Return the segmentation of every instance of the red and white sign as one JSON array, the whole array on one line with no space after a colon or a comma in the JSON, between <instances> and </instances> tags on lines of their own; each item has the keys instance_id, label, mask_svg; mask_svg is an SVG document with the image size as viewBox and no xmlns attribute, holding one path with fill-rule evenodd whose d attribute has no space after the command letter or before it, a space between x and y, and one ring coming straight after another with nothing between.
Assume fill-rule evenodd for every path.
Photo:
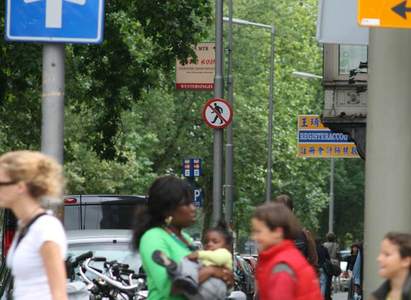
<instances>
[{"instance_id":1,"label":"red and white sign","mask_svg":"<svg viewBox=\"0 0 411 300\"><path fill-rule=\"evenodd\" d=\"M220 98L213 98L208 100L204 106L202 113L202 116L208 127L216 129L222 129L226 127L231 123L233 115L231 104L225 100Z\"/></svg>"},{"instance_id":2,"label":"red and white sign","mask_svg":"<svg viewBox=\"0 0 411 300\"><path fill-rule=\"evenodd\" d=\"M197 57L197 61L195 64L192 58L188 59L188 63L184 65L177 59L176 66L176 90L214 90L215 58L215 43L199 43L194 49Z\"/></svg>"}]
</instances>

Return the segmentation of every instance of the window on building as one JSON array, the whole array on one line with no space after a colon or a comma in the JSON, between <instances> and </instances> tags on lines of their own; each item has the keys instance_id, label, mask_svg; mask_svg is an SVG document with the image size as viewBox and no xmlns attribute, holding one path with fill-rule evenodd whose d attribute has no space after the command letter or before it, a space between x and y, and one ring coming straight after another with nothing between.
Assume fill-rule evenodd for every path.
<instances>
[{"instance_id":1,"label":"window on building","mask_svg":"<svg viewBox=\"0 0 411 300\"><path fill-rule=\"evenodd\" d=\"M351 45L339 45L339 75L350 75L350 70L354 70L359 68L360 62L364 63L368 61L368 55L367 46Z\"/></svg>"}]
</instances>

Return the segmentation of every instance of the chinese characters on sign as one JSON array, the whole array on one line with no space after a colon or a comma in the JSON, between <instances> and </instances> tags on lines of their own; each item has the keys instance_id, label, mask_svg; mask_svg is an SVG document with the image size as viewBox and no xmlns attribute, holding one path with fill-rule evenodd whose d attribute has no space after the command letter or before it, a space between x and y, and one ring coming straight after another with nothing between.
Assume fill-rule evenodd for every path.
<instances>
[{"instance_id":1,"label":"chinese characters on sign","mask_svg":"<svg viewBox=\"0 0 411 300\"><path fill-rule=\"evenodd\" d=\"M183 65L177 59L176 68L176 90L214 90L215 58L215 43L199 43L195 48L195 52L197 57L197 61L195 63L193 58L189 58L187 64Z\"/></svg>"},{"instance_id":2,"label":"chinese characters on sign","mask_svg":"<svg viewBox=\"0 0 411 300\"><path fill-rule=\"evenodd\" d=\"M298 157L323 158L359 158L356 145L352 142L348 135L331 131L321 123L319 116L315 115L300 115L298 118Z\"/></svg>"}]
</instances>

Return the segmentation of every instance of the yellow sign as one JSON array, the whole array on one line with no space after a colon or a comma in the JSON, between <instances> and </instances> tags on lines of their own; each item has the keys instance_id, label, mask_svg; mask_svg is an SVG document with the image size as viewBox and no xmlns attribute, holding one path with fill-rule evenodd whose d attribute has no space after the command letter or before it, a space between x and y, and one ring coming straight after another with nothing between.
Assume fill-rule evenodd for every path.
<instances>
[{"instance_id":1,"label":"yellow sign","mask_svg":"<svg viewBox=\"0 0 411 300\"><path fill-rule=\"evenodd\" d=\"M300 115L298 118L298 150L297 157L316 158L359 158L357 147L351 140L349 136L345 134L332 131L323 125L318 115Z\"/></svg>"},{"instance_id":2,"label":"yellow sign","mask_svg":"<svg viewBox=\"0 0 411 300\"><path fill-rule=\"evenodd\" d=\"M363 26L374 27L408 28L411 28L411 0L358 0L358 23Z\"/></svg>"}]
</instances>

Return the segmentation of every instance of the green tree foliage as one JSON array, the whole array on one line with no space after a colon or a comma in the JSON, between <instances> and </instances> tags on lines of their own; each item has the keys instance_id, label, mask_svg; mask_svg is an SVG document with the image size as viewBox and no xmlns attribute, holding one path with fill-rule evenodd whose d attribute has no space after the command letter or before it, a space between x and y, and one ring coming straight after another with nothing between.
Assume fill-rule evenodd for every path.
<instances>
[{"instance_id":1,"label":"green tree foliage","mask_svg":"<svg viewBox=\"0 0 411 300\"><path fill-rule=\"evenodd\" d=\"M335 233L342 243L347 247L349 247L351 242L362 241L363 237L364 200L364 189L365 173L364 175L365 161L358 159L337 159L335 162L335 221ZM328 211L324 210L320 218L320 235L324 237L327 232L328 216Z\"/></svg>"},{"instance_id":2,"label":"green tree foliage","mask_svg":"<svg viewBox=\"0 0 411 300\"><path fill-rule=\"evenodd\" d=\"M139 100L142 89L149 89L156 85L161 72L171 71L177 57L184 60L187 56L193 54L191 45L200 41L204 35L204 30L210 23L211 7L207 1L201 0L165 1L161 3L150 1L134 1L114 0L106 2L105 11L105 38L103 44L98 46L81 45L67 46L67 83L66 98L73 109L87 108L95 111L95 119L90 129L89 136L93 149L101 159L118 159L115 149L115 139L119 129L122 112L131 108L133 102ZM1 41L0 80L1 78L0 91L1 101L18 99L27 103L33 99L39 99L41 49L39 45L27 44L11 44ZM1 20L0 24L4 29L4 0L0 5ZM33 109L37 116L38 105L33 105Z\"/></svg>"},{"instance_id":3,"label":"green tree foliage","mask_svg":"<svg viewBox=\"0 0 411 300\"><path fill-rule=\"evenodd\" d=\"M193 54L191 46L197 42L214 40L212 24L212 2L201 0L159 1L144 0L136 1L115 0L106 2L105 37L103 45L66 45L66 113L65 136L65 168L68 179L67 188L68 193L105 193L144 194L153 178L166 173L180 174L182 158L199 157L203 159L203 175L197 182L205 191L204 219L207 225L211 214L213 133L201 119L201 109L206 100L212 97L211 92L183 92L174 90L175 58L185 60ZM267 0L251 1L239 0L234 3L234 17L267 24L274 24L276 29L275 56L275 104L273 158L273 196L285 192L290 193L295 200L296 212L303 224L322 235L326 231L329 161L320 159L302 159L296 157L297 115L302 114L320 114L322 109L322 87L320 82L293 78L292 71L305 71L322 74L322 52L315 39L317 0ZM249 219L255 206L264 201L266 176L270 35L269 31L258 28L234 26L233 68L235 97L234 116L235 227L239 236L244 239L249 235ZM19 148L39 148L40 125L41 47L35 44L9 43L0 40L0 151ZM355 237L362 231L363 165L356 160L338 161L336 181L336 231L341 237L350 231ZM4 17L4 0L0 5L0 13ZM354 214L356 219L346 222ZM0 17L1 28L5 18Z\"/></svg>"}]
</instances>

